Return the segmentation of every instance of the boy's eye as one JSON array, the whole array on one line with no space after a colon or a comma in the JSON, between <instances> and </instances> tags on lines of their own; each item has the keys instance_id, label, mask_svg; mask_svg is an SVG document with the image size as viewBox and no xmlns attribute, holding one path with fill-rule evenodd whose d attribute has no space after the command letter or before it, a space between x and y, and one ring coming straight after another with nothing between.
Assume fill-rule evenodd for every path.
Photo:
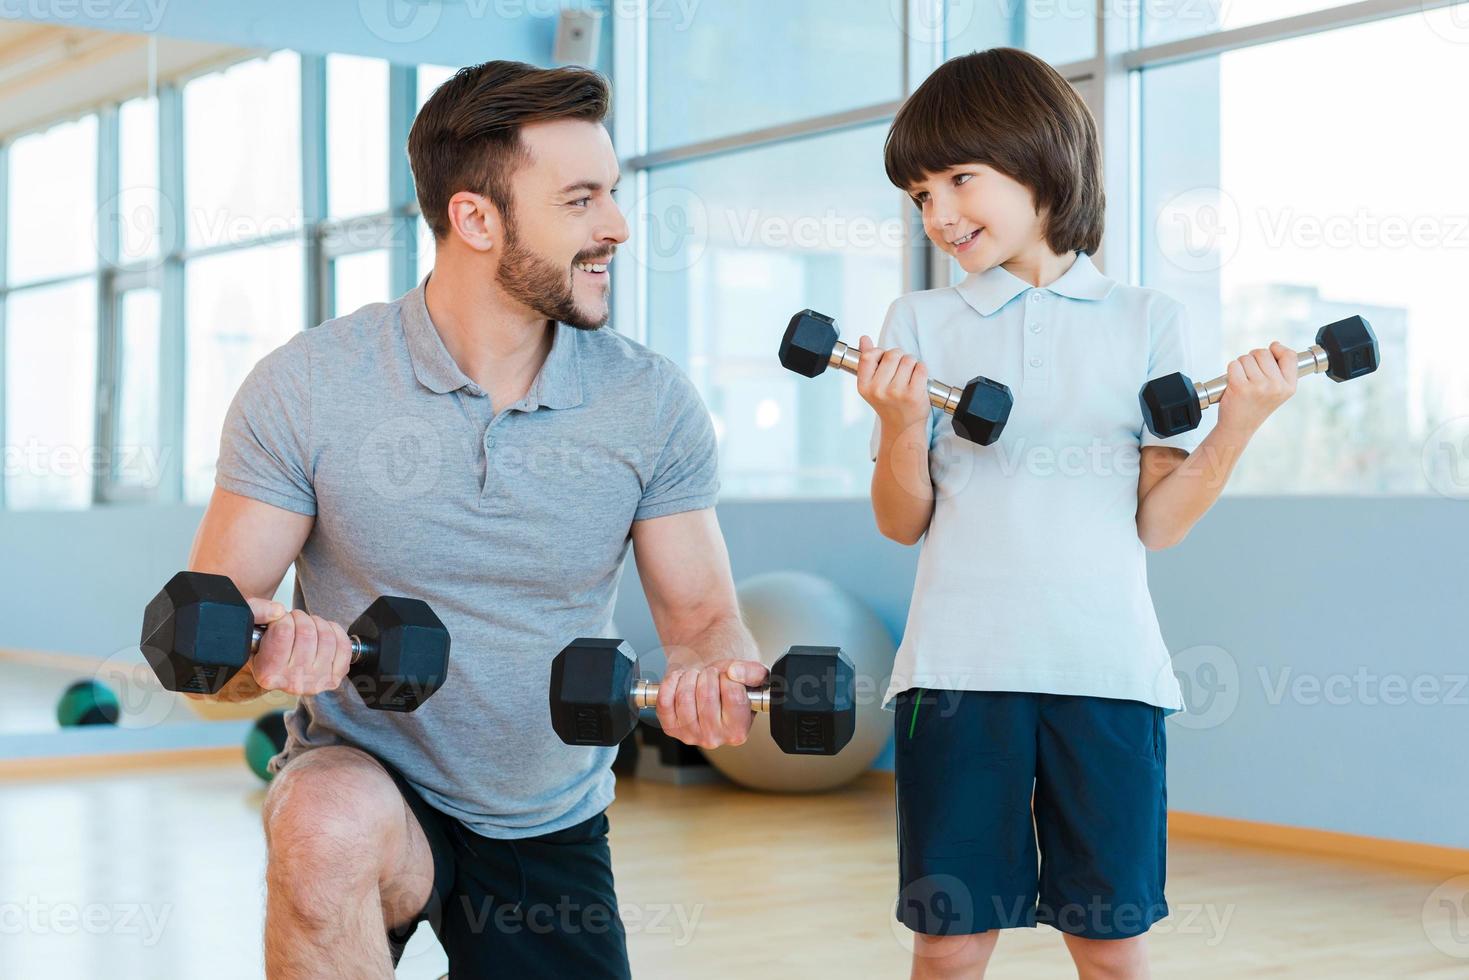
<instances>
[{"instance_id":1,"label":"boy's eye","mask_svg":"<svg viewBox=\"0 0 1469 980\"><path fill-rule=\"evenodd\" d=\"M968 173L954 175L953 181L956 186L966 183L971 179L973 175Z\"/></svg>"},{"instance_id":2,"label":"boy's eye","mask_svg":"<svg viewBox=\"0 0 1469 980\"><path fill-rule=\"evenodd\" d=\"M911 196L911 198L915 204L920 206L927 202L929 196L927 192L920 192Z\"/></svg>"}]
</instances>

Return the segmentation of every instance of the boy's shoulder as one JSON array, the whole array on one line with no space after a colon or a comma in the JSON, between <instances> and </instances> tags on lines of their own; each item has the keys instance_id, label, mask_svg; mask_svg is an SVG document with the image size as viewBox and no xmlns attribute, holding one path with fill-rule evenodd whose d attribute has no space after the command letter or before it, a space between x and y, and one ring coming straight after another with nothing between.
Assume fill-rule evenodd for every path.
<instances>
[{"instance_id":1,"label":"boy's shoulder","mask_svg":"<svg viewBox=\"0 0 1469 980\"><path fill-rule=\"evenodd\" d=\"M1114 282L1105 299L1097 301L1097 312L1105 316L1112 316L1134 322L1142 313L1148 322L1155 322L1176 316L1185 310L1184 304L1160 289ZM891 303L890 314L915 326L938 320L945 320L957 313L974 311L964 298L961 283L901 294Z\"/></svg>"}]
</instances>

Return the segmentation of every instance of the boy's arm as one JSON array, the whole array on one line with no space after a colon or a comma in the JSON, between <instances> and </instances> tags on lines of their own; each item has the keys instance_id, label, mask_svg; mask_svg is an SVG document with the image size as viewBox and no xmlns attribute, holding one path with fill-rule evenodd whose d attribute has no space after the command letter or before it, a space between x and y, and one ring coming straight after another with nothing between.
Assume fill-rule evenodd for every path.
<instances>
[{"instance_id":1,"label":"boy's arm","mask_svg":"<svg viewBox=\"0 0 1469 980\"><path fill-rule=\"evenodd\" d=\"M1268 416L1295 393L1297 378L1295 353L1277 341L1268 350L1258 349L1230 363L1226 391L1220 403L1218 423L1193 454L1165 446L1142 447L1136 520L1140 541L1152 551L1177 545L1218 498L1247 444Z\"/></svg>"},{"instance_id":2,"label":"boy's arm","mask_svg":"<svg viewBox=\"0 0 1469 980\"><path fill-rule=\"evenodd\" d=\"M876 525L882 536L906 545L915 544L929 528L934 506L934 492L928 467L933 409L928 399L926 366L916 356L905 352L918 349L912 314L899 299L889 307L877 345L865 335L859 339L858 392L874 409L878 419L869 450L875 465L870 489Z\"/></svg>"},{"instance_id":3,"label":"boy's arm","mask_svg":"<svg viewBox=\"0 0 1469 980\"><path fill-rule=\"evenodd\" d=\"M928 528L933 512L934 494L929 467L929 441L925 421L906 425L881 422L878 450L871 487L874 514L879 533L906 546L916 543Z\"/></svg>"}]
</instances>

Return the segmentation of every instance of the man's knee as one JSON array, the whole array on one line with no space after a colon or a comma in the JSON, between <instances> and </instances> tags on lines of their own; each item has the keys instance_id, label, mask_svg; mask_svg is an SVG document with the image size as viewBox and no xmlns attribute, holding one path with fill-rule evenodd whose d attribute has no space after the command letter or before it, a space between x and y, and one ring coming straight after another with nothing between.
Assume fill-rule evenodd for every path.
<instances>
[{"instance_id":1,"label":"man's knee","mask_svg":"<svg viewBox=\"0 0 1469 980\"><path fill-rule=\"evenodd\" d=\"M273 887L316 896L308 905L315 908L331 903L328 897L376 888L402 847L403 825L407 817L403 798L382 766L362 753L346 748L325 748L309 751L286 765L273 782L265 802L263 815L268 851L268 879Z\"/></svg>"}]
</instances>

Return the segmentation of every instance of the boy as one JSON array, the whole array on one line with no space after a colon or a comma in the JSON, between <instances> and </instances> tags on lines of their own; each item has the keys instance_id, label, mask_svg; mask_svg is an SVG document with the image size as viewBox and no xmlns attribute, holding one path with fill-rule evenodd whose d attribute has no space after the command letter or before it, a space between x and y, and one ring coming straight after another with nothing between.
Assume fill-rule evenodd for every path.
<instances>
[{"instance_id":1,"label":"boy","mask_svg":"<svg viewBox=\"0 0 1469 980\"><path fill-rule=\"evenodd\" d=\"M1118 284L1098 271L1089 257L1100 245L1104 208L1096 125L1076 92L1046 63L1018 49L993 49L950 60L922 84L897 114L885 150L887 174L921 208L927 236L969 273L960 285L903 296L889 310L877 348L863 336L858 391L875 408L873 506L879 531L907 545L924 538L907 626L884 704L895 709L900 881L897 918L915 932L913 977L982 976L1001 928L1047 923L1062 932L1081 977L1146 977L1144 934L1168 910L1164 899L1166 812L1164 715L1183 706L1146 585L1145 551L1176 545L1213 503L1252 433L1296 389L1295 354L1278 343L1232 362L1216 427L1201 443L1195 433L1162 440L1145 431L1137 394L1146 380L1190 367L1183 306L1157 291ZM936 422L925 392L928 367L941 379L984 374L1010 384L1017 400L1002 439L988 448L965 442Z\"/></svg>"}]
</instances>

